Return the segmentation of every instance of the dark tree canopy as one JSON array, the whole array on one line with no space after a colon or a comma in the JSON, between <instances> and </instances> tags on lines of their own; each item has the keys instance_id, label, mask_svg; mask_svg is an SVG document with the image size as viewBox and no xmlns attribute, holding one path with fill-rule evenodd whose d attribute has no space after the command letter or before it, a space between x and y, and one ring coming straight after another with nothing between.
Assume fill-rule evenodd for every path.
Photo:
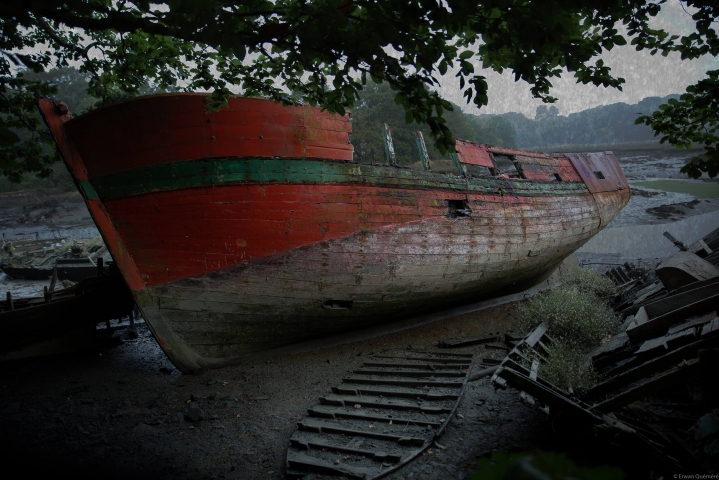
<instances>
[{"instance_id":1,"label":"dark tree canopy","mask_svg":"<svg viewBox=\"0 0 719 480\"><path fill-rule=\"evenodd\" d=\"M512 72L517 80L526 80L533 95L551 104L551 79L566 70L582 83L621 89L622 82L596 56L628 41L616 28L623 23L633 46L665 55L676 50L685 58L719 54L719 40L712 26L719 8L707 0L686 0L683 5L694 14L695 32L682 38L649 27L648 21L661 10L664 0L611 0L593 3L580 0L492 0L485 2L442 0L177 0L152 2L144 0L32 0L0 3L0 137L0 170L15 181L25 172L46 173L56 154L42 146L48 139L34 111L35 96L55 94L54 84L22 74L75 65L88 77L88 92L100 105L152 89L208 90L214 93L208 108L221 108L232 89L238 88L246 95L257 95L288 103L303 101L339 113L353 107L368 78L391 85L397 103L404 108L406 122L426 123L434 136L436 148L444 152L454 144L444 115L453 106L437 94L438 76L453 66L466 99L480 107L487 103L487 83L469 60L476 56L484 68ZM644 120L678 146L697 141L708 146L707 155L695 161L687 171L716 173L717 157L714 129L717 72L710 72L708 80L695 86L679 102ZM31 131L30 138L23 141L17 133L20 128Z\"/></svg>"}]
</instances>

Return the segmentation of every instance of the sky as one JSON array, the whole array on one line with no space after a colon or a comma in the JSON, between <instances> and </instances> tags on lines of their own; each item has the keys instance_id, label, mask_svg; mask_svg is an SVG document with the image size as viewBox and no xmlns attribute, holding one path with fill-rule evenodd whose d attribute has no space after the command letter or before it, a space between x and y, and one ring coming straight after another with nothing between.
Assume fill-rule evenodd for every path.
<instances>
[{"instance_id":1,"label":"sky","mask_svg":"<svg viewBox=\"0 0 719 480\"><path fill-rule=\"evenodd\" d=\"M559 99L554 105L558 108L560 115L566 115L601 105L623 102L629 104L637 103L645 97L656 96L661 97L675 93L683 93L687 87L704 77L707 70L719 69L719 59L709 56L695 60L681 60L677 52L663 58L659 53L652 57L647 50L638 52L629 44L604 53L601 57L617 76L626 80L622 91L611 88L577 84L573 75L566 73L560 78L552 78L553 89L550 94ZM530 118L534 118L537 106L544 104L540 100L533 98L530 92L530 85L523 81L515 82L513 72L506 71L502 74L483 69L476 61L474 71L486 77L489 86L488 105L479 110L474 104L467 105L452 71L440 78L441 86L439 90L444 98L462 107L467 114L499 114L507 112L519 112ZM671 33L690 33L693 29L693 22L677 0L669 0L651 26L665 29Z\"/></svg>"},{"instance_id":2,"label":"sky","mask_svg":"<svg viewBox=\"0 0 719 480\"><path fill-rule=\"evenodd\" d=\"M659 54L652 56L647 50L638 52L629 44L605 52L600 56L616 76L626 79L622 92L617 89L578 84L573 75L565 72L561 78L551 78L553 88L549 94L559 99L553 105L557 107L560 115L566 115L598 106L621 102L635 104L647 97L654 96L663 97L670 94L683 93L687 87L704 77L707 70L719 69L719 59L709 56L694 60L681 60L677 52L664 57ZM523 81L515 82L513 72L507 70L502 74L482 68L477 60L473 59L475 63L475 72L486 77L489 88L487 105L480 110L473 103L467 104L456 78L457 69L449 69L446 75L440 77L440 94L446 99L460 106L467 114L499 114L509 112L518 112L533 119L538 106L543 105L542 101L532 97L529 84ZM657 17L652 20L651 27L663 29L671 33L686 34L694 31L694 22L678 0L668 0ZM230 89L237 93L241 90L237 87ZM620 33L624 33L618 25Z\"/></svg>"}]
</instances>

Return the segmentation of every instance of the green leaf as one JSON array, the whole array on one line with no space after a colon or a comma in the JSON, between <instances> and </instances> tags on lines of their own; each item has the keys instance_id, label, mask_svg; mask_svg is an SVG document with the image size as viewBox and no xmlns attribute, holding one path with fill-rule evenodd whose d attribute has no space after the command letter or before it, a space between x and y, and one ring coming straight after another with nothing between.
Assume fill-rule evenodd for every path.
<instances>
[{"instance_id":1,"label":"green leaf","mask_svg":"<svg viewBox=\"0 0 719 480\"><path fill-rule=\"evenodd\" d=\"M17 134L9 129L4 120L0 119L0 147L9 147L19 142L20 138Z\"/></svg>"},{"instance_id":2,"label":"green leaf","mask_svg":"<svg viewBox=\"0 0 719 480\"><path fill-rule=\"evenodd\" d=\"M445 75L447 71L448 66L446 61L444 60L443 60L439 63L438 68L438 69L441 75Z\"/></svg>"}]
</instances>

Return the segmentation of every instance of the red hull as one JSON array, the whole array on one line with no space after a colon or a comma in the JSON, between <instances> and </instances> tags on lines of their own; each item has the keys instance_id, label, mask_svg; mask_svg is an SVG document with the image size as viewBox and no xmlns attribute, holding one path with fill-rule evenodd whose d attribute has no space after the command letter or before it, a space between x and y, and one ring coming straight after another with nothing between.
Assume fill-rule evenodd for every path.
<instances>
[{"instance_id":1,"label":"red hull","mask_svg":"<svg viewBox=\"0 0 719 480\"><path fill-rule=\"evenodd\" d=\"M41 109L97 224L160 345L183 372L232 363L253 352L494 295L516 284L536 282L608 223L628 201L630 191L613 155L552 155L496 148L464 142L458 144L459 162L490 167L496 154L510 155L525 178L471 177L352 163L349 120L306 107L287 108L261 100L234 98L226 111L205 115L203 95L166 95L123 102L72 120L48 100L41 101Z\"/></svg>"}]
</instances>

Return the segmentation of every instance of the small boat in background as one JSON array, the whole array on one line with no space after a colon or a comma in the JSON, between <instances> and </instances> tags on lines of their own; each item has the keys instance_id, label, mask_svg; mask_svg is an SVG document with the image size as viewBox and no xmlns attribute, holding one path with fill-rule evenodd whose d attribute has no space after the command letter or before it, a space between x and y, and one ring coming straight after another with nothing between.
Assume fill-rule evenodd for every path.
<instances>
[{"instance_id":1,"label":"small boat in background","mask_svg":"<svg viewBox=\"0 0 719 480\"><path fill-rule=\"evenodd\" d=\"M65 239L58 239L38 240L34 241L35 248L24 248L22 242L19 248L5 249L0 257L0 268L9 278L24 280L44 280L49 279L56 275L59 280L79 281L83 279L97 274L98 258L109 257L109 253L100 236L94 238L77 240L70 242ZM18 241L11 241L4 245L16 245Z\"/></svg>"},{"instance_id":2,"label":"small boat in background","mask_svg":"<svg viewBox=\"0 0 719 480\"><path fill-rule=\"evenodd\" d=\"M73 119L65 103L41 98L40 109L55 138L69 170L150 329L169 358L185 373L239 362L257 352L526 289L547 277L564 259L608 224L629 200L629 186L613 153L549 154L493 147L457 139L453 173L433 173L425 154L421 169L401 168L391 160L384 164L354 163L350 119L307 106L287 107L262 99L235 97L219 112L205 113L207 94L166 94L131 99L109 105Z\"/></svg>"},{"instance_id":3,"label":"small boat in background","mask_svg":"<svg viewBox=\"0 0 719 480\"><path fill-rule=\"evenodd\" d=\"M14 298L9 291L4 301L0 301L0 323L3 329L3 334L0 338L0 361L71 351L78 347L85 348L94 344L96 327L98 323L133 315L134 300L116 267L100 263L95 269L94 275L66 288L55 290L56 276L42 296L26 298Z\"/></svg>"}]
</instances>

